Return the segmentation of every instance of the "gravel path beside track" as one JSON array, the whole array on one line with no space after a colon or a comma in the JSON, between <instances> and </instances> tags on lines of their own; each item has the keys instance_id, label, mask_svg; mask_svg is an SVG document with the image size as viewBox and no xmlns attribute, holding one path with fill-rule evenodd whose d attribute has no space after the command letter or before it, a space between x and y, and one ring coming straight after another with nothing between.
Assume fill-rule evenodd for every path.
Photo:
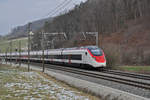
<instances>
[{"instance_id":1,"label":"gravel path beside track","mask_svg":"<svg viewBox=\"0 0 150 100\"><path fill-rule=\"evenodd\" d=\"M59 70L49 69L48 70L59 73L63 74L77 78L92 82L104 85L105 86L111 87L117 89L127 92L141 96L145 97L150 98L150 90L140 89L142 88L137 88L132 86L121 84L114 82L109 81L101 79L94 78L82 75L75 74L62 71Z\"/></svg>"}]
</instances>

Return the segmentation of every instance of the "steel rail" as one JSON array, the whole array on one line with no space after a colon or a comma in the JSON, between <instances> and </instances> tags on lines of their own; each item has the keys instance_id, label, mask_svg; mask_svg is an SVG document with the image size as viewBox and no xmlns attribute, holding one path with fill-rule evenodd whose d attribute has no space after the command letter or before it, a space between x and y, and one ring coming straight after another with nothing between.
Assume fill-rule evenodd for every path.
<instances>
[{"instance_id":1,"label":"steel rail","mask_svg":"<svg viewBox=\"0 0 150 100\"><path fill-rule=\"evenodd\" d=\"M49 67L47 68L59 70L71 73L82 75L95 78L102 79L115 82L123 84L132 86L136 87L150 90L150 84L148 83L141 82L127 79L120 78L106 75L102 75L94 73L83 71L69 68L65 67L61 68L63 67L57 67L59 66L55 67Z\"/></svg>"},{"instance_id":2,"label":"steel rail","mask_svg":"<svg viewBox=\"0 0 150 100\"><path fill-rule=\"evenodd\" d=\"M148 80L150 81L150 76L142 75L141 74L139 75L140 74L129 73L118 71L120 72L113 70L108 70L106 71L101 72L103 73L107 73L117 75L129 77L135 78L139 79Z\"/></svg>"},{"instance_id":3,"label":"steel rail","mask_svg":"<svg viewBox=\"0 0 150 100\"><path fill-rule=\"evenodd\" d=\"M121 78L111 76L107 75L98 74L96 73L88 72L86 71L73 68L60 66L56 65L53 65L53 67L51 66L50 68L50 64L45 64L45 66L49 69L59 70L62 71L71 73L81 75L90 77L94 78L101 79L109 81L116 82L118 83L127 85L136 87L148 90L150 90L150 83L146 83L133 80ZM40 67L42 66L39 66L39 63L33 63L32 61L32 64L38 64L39 68Z\"/></svg>"}]
</instances>

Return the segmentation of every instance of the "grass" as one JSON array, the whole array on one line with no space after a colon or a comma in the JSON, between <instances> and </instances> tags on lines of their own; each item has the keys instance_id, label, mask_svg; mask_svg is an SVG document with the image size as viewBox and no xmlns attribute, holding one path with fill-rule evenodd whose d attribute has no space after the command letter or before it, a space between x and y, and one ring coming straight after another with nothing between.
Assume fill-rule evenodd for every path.
<instances>
[{"instance_id":1,"label":"grass","mask_svg":"<svg viewBox=\"0 0 150 100\"><path fill-rule=\"evenodd\" d=\"M21 41L21 48L23 48L27 47L27 38L20 38L18 39L13 39L12 42L12 52L14 52L16 48L19 48L19 41ZM9 53L10 47L10 41L12 40L2 39L0 41L0 49L2 53L5 53L7 50Z\"/></svg>"},{"instance_id":2,"label":"grass","mask_svg":"<svg viewBox=\"0 0 150 100\"><path fill-rule=\"evenodd\" d=\"M144 73L150 73L150 66L119 66L114 69L125 71L131 72Z\"/></svg>"},{"instance_id":3,"label":"grass","mask_svg":"<svg viewBox=\"0 0 150 100\"><path fill-rule=\"evenodd\" d=\"M71 87L62 82L59 81L41 72L36 71L28 72L27 73L27 69L22 68L12 67L5 65L0 65L0 100L21 100L25 99L29 100L31 99L50 100L100 100L99 98L83 92L78 90L78 89ZM74 99L77 98L79 99Z\"/></svg>"}]
</instances>

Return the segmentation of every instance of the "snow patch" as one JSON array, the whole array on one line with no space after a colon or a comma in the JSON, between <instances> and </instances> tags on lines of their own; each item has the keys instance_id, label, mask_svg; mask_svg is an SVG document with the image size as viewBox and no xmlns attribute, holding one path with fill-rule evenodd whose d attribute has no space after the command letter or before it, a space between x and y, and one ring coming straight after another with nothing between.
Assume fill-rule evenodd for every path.
<instances>
[{"instance_id":1,"label":"snow patch","mask_svg":"<svg viewBox=\"0 0 150 100\"><path fill-rule=\"evenodd\" d=\"M83 96L80 95L80 92L73 91L63 87L52 81L45 78L39 74L35 72L19 72L18 76L16 80L18 80L21 82L17 82L7 83L3 86L7 88L13 93L15 93L15 95L13 96L18 97L22 95L23 94L27 96L24 96L24 99L26 100L30 99L31 100L43 100L41 99L47 96L45 95L50 95L50 98L60 100L90 100L87 97ZM39 97L37 98L36 98L32 96L29 95L36 95L36 97ZM16 90L16 86L17 88L19 90ZM14 76L13 78L15 78ZM9 94L8 96L10 96Z\"/></svg>"}]
</instances>

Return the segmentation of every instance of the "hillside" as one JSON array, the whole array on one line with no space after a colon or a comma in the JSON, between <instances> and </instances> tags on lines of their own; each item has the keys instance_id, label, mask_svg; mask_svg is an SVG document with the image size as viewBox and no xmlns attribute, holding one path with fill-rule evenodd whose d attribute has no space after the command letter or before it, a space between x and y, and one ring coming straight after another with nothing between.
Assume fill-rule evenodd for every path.
<instances>
[{"instance_id":1,"label":"hillside","mask_svg":"<svg viewBox=\"0 0 150 100\"><path fill-rule=\"evenodd\" d=\"M86 45L94 45L95 43L95 39L90 36L88 38L84 39L83 35L79 33L84 32L98 32L99 34L99 46L105 49L106 55L110 56L110 55L114 57L113 59L118 60L117 63L119 62L123 64L150 64L149 62L150 58L150 22L149 24L150 18L150 1L148 0L115 0L89 0L85 3L83 3L78 6L77 5L74 9L67 13L56 17L53 21L46 24L43 28L46 31L50 33L53 32L65 32L67 35L68 39L69 40L65 42L61 42L55 43L55 47L60 48L62 48L61 47L60 43L63 43L63 47L79 46Z\"/></svg>"},{"instance_id":2,"label":"hillside","mask_svg":"<svg viewBox=\"0 0 150 100\"><path fill-rule=\"evenodd\" d=\"M150 64L149 59L150 61L150 25L149 20L150 22L150 16L145 16L147 17L142 17L135 20L131 20L126 23L126 28L114 33L113 33L109 36L105 36L103 40L104 40L103 42L104 44L103 45L107 47L106 45L109 44L111 44L112 47L113 45L112 49L118 49L117 51L119 56L122 58L122 62L124 62L126 64Z\"/></svg>"},{"instance_id":3,"label":"hillside","mask_svg":"<svg viewBox=\"0 0 150 100\"><path fill-rule=\"evenodd\" d=\"M19 26L17 27L12 30L7 36L7 37L12 38L26 37L27 35L28 28L27 30L28 24L25 25L21 26ZM44 26L45 22L49 22L52 21L52 18L45 18L47 19L43 19L31 22L32 23L31 26L32 31L35 32L40 29Z\"/></svg>"},{"instance_id":4,"label":"hillside","mask_svg":"<svg viewBox=\"0 0 150 100\"><path fill-rule=\"evenodd\" d=\"M80 33L85 32L98 32L99 36L99 47L103 48L107 55L112 55L113 59L118 60L119 64L150 64L150 27L150 0L87 0L87 2L79 4L72 10L66 13L59 15L52 19L46 19L34 22L31 26L33 31L36 31L34 36L32 40L34 45L32 45L32 50L41 50L42 45L41 42L41 37L40 30L44 30L45 32L52 33L58 33L62 32L66 33L66 40L61 40L59 36L57 37L53 36L46 36L45 40L46 48L50 49L51 47L58 48L63 48L79 46L90 45L95 45L95 37L91 36L86 36L86 38ZM12 37L17 36L26 36L27 29L27 25L16 28L13 30L10 36Z\"/></svg>"},{"instance_id":5,"label":"hillside","mask_svg":"<svg viewBox=\"0 0 150 100\"><path fill-rule=\"evenodd\" d=\"M6 39L0 39L0 52L3 53L10 52L10 46L12 42L12 52L15 52L16 49L19 49L19 42L21 42L21 46L22 50L21 48L22 51L27 50L27 46L28 40L25 36L25 38L11 39L12 40Z\"/></svg>"},{"instance_id":6,"label":"hillside","mask_svg":"<svg viewBox=\"0 0 150 100\"><path fill-rule=\"evenodd\" d=\"M150 47L150 22L149 24L150 20L150 16L146 16L148 17L144 17L134 20L128 21L126 24L126 28L119 31L120 32L113 33L109 36L107 36L104 40L107 44L107 40L108 41L112 43L119 44L123 44L127 46L128 48L132 47L136 47L137 46L143 48Z\"/></svg>"}]
</instances>

